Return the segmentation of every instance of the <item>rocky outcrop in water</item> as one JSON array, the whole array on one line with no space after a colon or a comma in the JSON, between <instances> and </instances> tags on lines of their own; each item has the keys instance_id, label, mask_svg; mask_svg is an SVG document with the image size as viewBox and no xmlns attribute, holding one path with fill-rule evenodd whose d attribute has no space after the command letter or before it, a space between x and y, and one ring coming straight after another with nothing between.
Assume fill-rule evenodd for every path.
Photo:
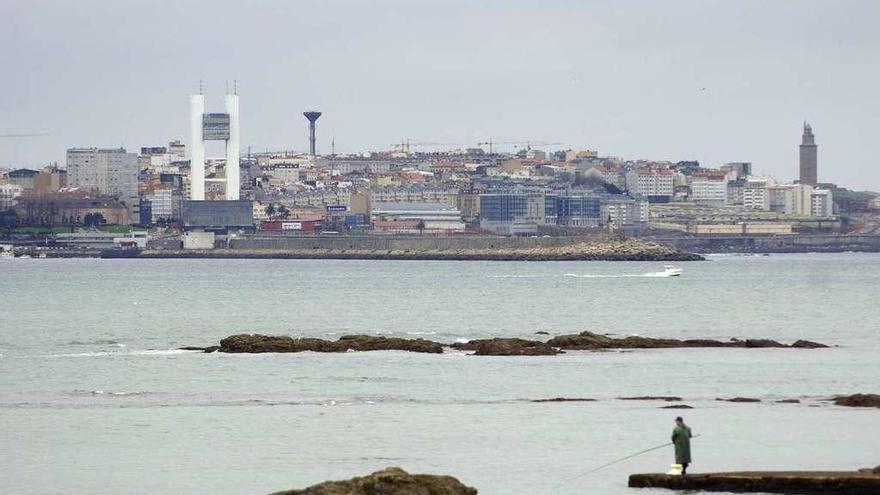
<instances>
[{"instance_id":1,"label":"rocky outcrop in water","mask_svg":"<svg viewBox=\"0 0 880 495\"><path fill-rule=\"evenodd\" d=\"M618 400L641 401L657 401L676 402L684 400L680 397L674 396L632 396L630 397L619 397Z\"/></svg>"},{"instance_id":2,"label":"rocky outcrop in water","mask_svg":"<svg viewBox=\"0 0 880 495\"><path fill-rule=\"evenodd\" d=\"M564 402L596 402L596 399L588 398L576 398L558 397L553 398L543 399L536 399L530 400L530 402L537 403Z\"/></svg>"},{"instance_id":3,"label":"rocky outcrop in water","mask_svg":"<svg viewBox=\"0 0 880 495\"><path fill-rule=\"evenodd\" d=\"M317 338L294 338L287 336L271 336L255 334L240 334L224 338L220 343L219 351L230 353L291 353L308 351L333 353L337 352L360 351L396 350L425 353L443 353L443 346L438 343L423 339L408 339L361 335L352 335L340 337L336 342Z\"/></svg>"},{"instance_id":4,"label":"rocky outcrop in water","mask_svg":"<svg viewBox=\"0 0 880 495\"><path fill-rule=\"evenodd\" d=\"M880 395L876 394L854 394L852 395L846 395L834 397L833 401L836 405L850 407L880 408Z\"/></svg>"},{"instance_id":5,"label":"rocky outcrop in water","mask_svg":"<svg viewBox=\"0 0 880 495\"><path fill-rule=\"evenodd\" d=\"M400 468L392 467L361 477L357 477L344 481L328 481L303 489L278 492L271 495L474 495L478 493L476 489L463 484L454 477L422 474L410 474Z\"/></svg>"},{"instance_id":6,"label":"rocky outcrop in water","mask_svg":"<svg viewBox=\"0 0 880 495\"><path fill-rule=\"evenodd\" d=\"M468 352L481 356L551 356L570 350L646 349L687 347L782 348L795 348L795 344L787 345L771 340L758 339L723 342L702 339L684 340L642 337L638 336L615 338L590 332L583 332L579 334L557 336L546 342L516 338L477 339L462 343L445 344L424 339L413 339L366 335L350 335L341 337L335 341L317 338L244 334L232 335L220 341L220 346L199 347L187 346L179 349L204 352L253 353L338 352L395 350L425 353L442 353L445 347ZM799 340L798 348L828 347L823 344Z\"/></svg>"},{"instance_id":7,"label":"rocky outcrop in water","mask_svg":"<svg viewBox=\"0 0 880 495\"><path fill-rule=\"evenodd\" d=\"M455 343L450 346L459 350L474 351L474 355L487 356L538 356L555 355L561 352L554 347L538 341L534 341L517 338L493 338L491 339L478 339L469 341L465 343Z\"/></svg>"},{"instance_id":8,"label":"rocky outcrop in water","mask_svg":"<svg viewBox=\"0 0 880 495\"><path fill-rule=\"evenodd\" d=\"M587 331L577 334L556 336L547 341L548 345L566 350L634 349L684 348L820 348L829 346L815 342L799 340L790 346L773 340L765 339L748 339L744 340L732 339L728 342L706 339L692 339L686 340L632 336L620 338L615 338Z\"/></svg>"}]
</instances>

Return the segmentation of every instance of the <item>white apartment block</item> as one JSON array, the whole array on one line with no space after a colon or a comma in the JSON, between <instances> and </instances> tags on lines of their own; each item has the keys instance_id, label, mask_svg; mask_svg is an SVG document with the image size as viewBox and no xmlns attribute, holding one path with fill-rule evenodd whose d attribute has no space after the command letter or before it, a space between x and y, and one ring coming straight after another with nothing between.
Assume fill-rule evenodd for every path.
<instances>
[{"instance_id":1,"label":"white apartment block","mask_svg":"<svg viewBox=\"0 0 880 495\"><path fill-rule=\"evenodd\" d=\"M796 184L787 184L785 185L776 185L768 186L769 204L769 210L787 215L810 216L810 197L813 189L810 185Z\"/></svg>"},{"instance_id":2,"label":"white apartment block","mask_svg":"<svg viewBox=\"0 0 880 495\"><path fill-rule=\"evenodd\" d=\"M748 179L743 189L743 207L748 210L770 211L770 195L768 187L770 181L767 179Z\"/></svg>"},{"instance_id":3,"label":"white apartment block","mask_svg":"<svg viewBox=\"0 0 880 495\"><path fill-rule=\"evenodd\" d=\"M712 206L723 206L727 201L727 179L725 174L721 173L705 173L701 174L695 174L690 177L690 198L692 202L703 205Z\"/></svg>"},{"instance_id":4,"label":"white apartment block","mask_svg":"<svg viewBox=\"0 0 880 495\"><path fill-rule=\"evenodd\" d=\"M670 169L654 167L640 167L627 173L626 180L628 192L633 196L665 196L672 197L674 192L674 172Z\"/></svg>"},{"instance_id":5,"label":"white apartment block","mask_svg":"<svg viewBox=\"0 0 880 495\"><path fill-rule=\"evenodd\" d=\"M811 196L811 210L810 212L811 216L820 217L828 217L833 216L833 201L832 192L828 190L817 189L812 191Z\"/></svg>"},{"instance_id":6,"label":"white apartment block","mask_svg":"<svg viewBox=\"0 0 880 495\"><path fill-rule=\"evenodd\" d=\"M15 184L0 184L0 211L8 210L14 207L17 203L16 199L23 193L23 186Z\"/></svg>"}]
</instances>

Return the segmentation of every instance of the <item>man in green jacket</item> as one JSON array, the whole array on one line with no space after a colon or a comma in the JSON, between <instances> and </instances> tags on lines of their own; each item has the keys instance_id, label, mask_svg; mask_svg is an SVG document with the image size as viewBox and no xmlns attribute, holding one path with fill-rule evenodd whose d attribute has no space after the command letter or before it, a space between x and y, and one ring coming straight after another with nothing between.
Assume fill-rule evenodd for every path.
<instances>
[{"instance_id":1,"label":"man in green jacket","mask_svg":"<svg viewBox=\"0 0 880 495\"><path fill-rule=\"evenodd\" d=\"M672 434L671 439L674 445L675 453L675 461L682 466L682 475L686 475L687 466L691 463L690 442L692 435L690 427L685 424L682 417L677 417L675 421L675 427Z\"/></svg>"}]
</instances>

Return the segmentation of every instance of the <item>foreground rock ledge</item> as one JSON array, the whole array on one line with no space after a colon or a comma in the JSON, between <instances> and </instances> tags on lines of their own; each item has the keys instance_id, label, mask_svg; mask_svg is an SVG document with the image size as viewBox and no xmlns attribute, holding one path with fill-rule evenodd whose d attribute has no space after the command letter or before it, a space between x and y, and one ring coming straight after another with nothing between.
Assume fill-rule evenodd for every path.
<instances>
[{"instance_id":1,"label":"foreground rock ledge","mask_svg":"<svg viewBox=\"0 0 880 495\"><path fill-rule=\"evenodd\" d=\"M750 493L771 493L817 495L865 495L880 494L880 475L867 472L792 472L745 472L690 474L686 476L659 474L634 474L629 477L628 486L632 488L665 488L675 490L697 490L721 492Z\"/></svg>"},{"instance_id":2,"label":"foreground rock ledge","mask_svg":"<svg viewBox=\"0 0 880 495\"><path fill-rule=\"evenodd\" d=\"M454 477L420 474L410 474L400 468L392 467L361 477L356 477L346 481L329 481L303 489L277 492L272 495L474 495L478 493L476 489L463 484Z\"/></svg>"}]
</instances>

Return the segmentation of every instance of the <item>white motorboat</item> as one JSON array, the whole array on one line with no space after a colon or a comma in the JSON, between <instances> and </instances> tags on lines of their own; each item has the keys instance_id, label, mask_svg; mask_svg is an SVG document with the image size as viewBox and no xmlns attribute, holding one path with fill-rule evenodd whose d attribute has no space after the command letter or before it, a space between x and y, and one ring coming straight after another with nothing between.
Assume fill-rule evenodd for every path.
<instances>
[{"instance_id":1,"label":"white motorboat","mask_svg":"<svg viewBox=\"0 0 880 495\"><path fill-rule=\"evenodd\" d=\"M681 276L683 272L683 269L675 267L672 265L665 265L664 268L663 275L668 277Z\"/></svg>"}]
</instances>

